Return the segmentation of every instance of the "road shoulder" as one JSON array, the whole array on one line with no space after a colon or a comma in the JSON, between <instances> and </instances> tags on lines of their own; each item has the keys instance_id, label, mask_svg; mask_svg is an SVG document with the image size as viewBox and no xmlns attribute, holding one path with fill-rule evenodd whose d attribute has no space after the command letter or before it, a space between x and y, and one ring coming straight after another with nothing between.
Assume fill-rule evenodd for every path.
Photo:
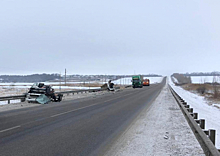
<instances>
[{"instance_id":1,"label":"road shoulder","mask_svg":"<svg viewBox=\"0 0 220 156\"><path fill-rule=\"evenodd\" d=\"M166 85L161 92L157 98L149 109L142 112L136 121L117 141L105 155L108 156L133 156L152 155L156 156L167 155L176 155L180 156L191 155L197 156L204 155L204 153L189 126L178 105Z\"/></svg>"}]
</instances>

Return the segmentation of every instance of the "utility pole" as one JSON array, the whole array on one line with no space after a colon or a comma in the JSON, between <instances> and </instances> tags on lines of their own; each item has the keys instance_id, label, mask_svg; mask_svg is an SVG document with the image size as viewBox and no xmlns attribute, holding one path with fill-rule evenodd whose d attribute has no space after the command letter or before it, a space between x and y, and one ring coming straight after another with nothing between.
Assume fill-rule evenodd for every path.
<instances>
[{"instance_id":1,"label":"utility pole","mask_svg":"<svg viewBox=\"0 0 220 156\"><path fill-rule=\"evenodd\" d=\"M59 89L61 93L61 71L60 73L60 84Z\"/></svg>"},{"instance_id":2,"label":"utility pole","mask_svg":"<svg viewBox=\"0 0 220 156\"><path fill-rule=\"evenodd\" d=\"M65 87L66 85L66 67L65 69Z\"/></svg>"},{"instance_id":3,"label":"utility pole","mask_svg":"<svg viewBox=\"0 0 220 156\"><path fill-rule=\"evenodd\" d=\"M90 88L90 76L89 78L89 90Z\"/></svg>"},{"instance_id":4,"label":"utility pole","mask_svg":"<svg viewBox=\"0 0 220 156\"><path fill-rule=\"evenodd\" d=\"M105 84L106 82L106 73L105 75Z\"/></svg>"}]
</instances>

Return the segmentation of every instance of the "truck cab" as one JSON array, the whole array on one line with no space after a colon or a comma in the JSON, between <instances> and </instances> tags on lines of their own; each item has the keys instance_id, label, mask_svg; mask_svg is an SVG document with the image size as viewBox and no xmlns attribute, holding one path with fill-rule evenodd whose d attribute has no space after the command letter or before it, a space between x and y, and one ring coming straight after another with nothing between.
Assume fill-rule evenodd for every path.
<instances>
[{"instance_id":1,"label":"truck cab","mask_svg":"<svg viewBox=\"0 0 220 156\"><path fill-rule=\"evenodd\" d=\"M143 86L150 86L150 80L148 79L144 79L143 82Z\"/></svg>"},{"instance_id":2,"label":"truck cab","mask_svg":"<svg viewBox=\"0 0 220 156\"><path fill-rule=\"evenodd\" d=\"M132 79L132 87L135 88L142 88L143 86L143 76L139 75L135 75L137 76L133 76Z\"/></svg>"}]
</instances>

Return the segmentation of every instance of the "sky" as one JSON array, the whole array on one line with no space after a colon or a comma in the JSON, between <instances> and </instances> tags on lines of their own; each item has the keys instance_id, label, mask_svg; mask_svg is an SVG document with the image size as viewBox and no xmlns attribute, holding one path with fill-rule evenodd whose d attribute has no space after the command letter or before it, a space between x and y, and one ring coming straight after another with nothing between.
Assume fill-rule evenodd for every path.
<instances>
[{"instance_id":1,"label":"sky","mask_svg":"<svg viewBox=\"0 0 220 156\"><path fill-rule=\"evenodd\" d=\"M83 0L79 1L73 0L0 0L0 75L9 74L13 75L20 74L25 75L37 73L59 73L64 74L65 68L67 69L67 74L117 74L121 75L130 74L147 74L152 73L164 75L168 75L177 72L205 72L220 71L220 0L214 0L141 0L137 1L133 0Z\"/></svg>"}]
</instances>

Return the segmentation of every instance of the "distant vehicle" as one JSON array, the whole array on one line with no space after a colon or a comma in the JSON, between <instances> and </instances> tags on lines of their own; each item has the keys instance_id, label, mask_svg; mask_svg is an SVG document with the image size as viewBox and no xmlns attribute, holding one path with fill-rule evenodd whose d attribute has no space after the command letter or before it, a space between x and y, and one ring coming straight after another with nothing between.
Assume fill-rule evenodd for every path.
<instances>
[{"instance_id":1,"label":"distant vehicle","mask_svg":"<svg viewBox=\"0 0 220 156\"><path fill-rule=\"evenodd\" d=\"M143 86L150 86L150 80L148 79L144 79L143 82Z\"/></svg>"},{"instance_id":2,"label":"distant vehicle","mask_svg":"<svg viewBox=\"0 0 220 156\"><path fill-rule=\"evenodd\" d=\"M143 86L143 76L141 75L135 75L137 76L133 76L132 79L132 84L133 88L142 88Z\"/></svg>"}]
</instances>

